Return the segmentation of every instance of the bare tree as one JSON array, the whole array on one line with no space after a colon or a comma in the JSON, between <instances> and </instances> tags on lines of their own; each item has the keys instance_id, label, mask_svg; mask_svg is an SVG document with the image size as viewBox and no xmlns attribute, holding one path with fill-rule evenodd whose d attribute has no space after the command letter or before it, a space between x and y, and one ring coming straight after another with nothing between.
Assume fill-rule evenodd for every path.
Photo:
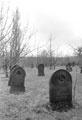
<instances>
[{"instance_id":1,"label":"bare tree","mask_svg":"<svg viewBox=\"0 0 82 120\"><path fill-rule=\"evenodd\" d=\"M18 10L16 10L16 12L13 17L13 21L12 32L12 37L10 41L10 65L17 63L18 60L20 55L19 53L20 51L20 46L21 32L19 22L20 17L19 14Z\"/></svg>"},{"instance_id":2,"label":"bare tree","mask_svg":"<svg viewBox=\"0 0 82 120\"><path fill-rule=\"evenodd\" d=\"M10 18L9 17L9 5L6 9L4 6L3 1L0 8L0 55L2 59L3 64L2 62L4 70L6 74L6 78L8 75L7 75L8 61L7 63L8 59L8 58L7 54L8 53L7 49L8 51L7 46L9 41L11 37L11 29L12 23Z\"/></svg>"},{"instance_id":3,"label":"bare tree","mask_svg":"<svg viewBox=\"0 0 82 120\"><path fill-rule=\"evenodd\" d=\"M6 8L8 9L4 10L4 6L3 3L2 3L0 11L0 41L1 47L3 43L4 45L4 47L9 40L10 38L11 29L12 23L10 19L9 18L9 7ZM9 21L10 21L10 22L9 23Z\"/></svg>"},{"instance_id":4,"label":"bare tree","mask_svg":"<svg viewBox=\"0 0 82 120\"><path fill-rule=\"evenodd\" d=\"M73 50L74 51L74 55L78 57L78 62L80 67L82 67L82 46L77 47L75 48L71 45L69 44ZM76 99L76 93L77 81L78 80L77 77L77 65L76 68L76 76L74 86L73 90L74 88L73 101L74 103Z\"/></svg>"},{"instance_id":5,"label":"bare tree","mask_svg":"<svg viewBox=\"0 0 82 120\"><path fill-rule=\"evenodd\" d=\"M21 56L23 56L23 57L27 55L31 52L33 51L30 51L29 46L29 41L33 35L34 33L34 31L32 32L29 31L29 22L27 25L24 29L21 28L20 21L20 16L19 11L17 8L13 16L13 20L12 33L12 37L10 41L10 66L11 66L19 62Z\"/></svg>"},{"instance_id":6,"label":"bare tree","mask_svg":"<svg viewBox=\"0 0 82 120\"><path fill-rule=\"evenodd\" d=\"M69 46L73 49L74 53L74 55L78 57L78 62L80 67L82 67L82 45L80 46L73 47L73 46L69 44Z\"/></svg>"},{"instance_id":7,"label":"bare tree","mask_svg":"<svg viewBox=\"0 0 82 120\"><path fill-rule=\"evenodd\" d=\"M49 63L50 69L52 69L53 65L55 70L55 66L57 61L57 57L55 57L56 52L55 54L55 47L53 45L52 43L53 41L53 34L51 32L49 39L49 46L48 50L49 56ZM54 47L54 48L53 50L53 46ZM55 41L55 38L54 39ZM57 50L56 51L57 53Z\"/></svg>"},{"instance_id":8,"label":"bare tree","mask_svg":"<svg viewBox=\"0 0 82 120\"><path fill-rule=\"evenodd\" d=\"M50 66L50 69L52 69L52 34L51 34L49 39L50 43L50 48L49 52L50 58L49 62Z\"/></svg>"}]
</instances>

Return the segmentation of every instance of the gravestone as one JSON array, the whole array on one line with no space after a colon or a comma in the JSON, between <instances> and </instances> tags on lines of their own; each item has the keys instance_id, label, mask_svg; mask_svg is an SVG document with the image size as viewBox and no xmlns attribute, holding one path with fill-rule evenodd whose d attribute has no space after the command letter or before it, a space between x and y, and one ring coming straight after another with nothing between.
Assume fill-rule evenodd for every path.
<instances>
[{"instance_id":1,"label":"gravestone","mask_svg":"<svg viewBox=\"0 0 82 120\"><path fill-rule=\"evenodd\" d=\"M10 76L8 84L9 87L11 84L11 79L12 81L11 74L13 69L19 66L16 64L11 67L10 68Z\"/></svg>"},{"instance_id":2,"label":"gravestone","mask_svg":"<svg viewBox=\"0 0 82 120\"><path fill-rule=\"evenodd\" d=\"M24 87L25 78L26 74L23 68L19 66L17 66L13 68L10 75L10 82L11 80L10 84L11 88L10 89L10 93L23 92L25 92L25 85Z\"/></svg>"},{"instance_id":3,"label":"gravestone","mask_svg":"<svg viewBox=\"0 0 82 120\"><path fill-rule=\"evenodd\" d=\"M45 75L44 72L44 64L39 64L38 67L38 76L44 76Z\"/></svg>"},{"instance_id":4,"label":"gravestone","mask_svg":"<svg viewBox=\"0 0 82 120\"><path fill-rule=\"evenodd\" d=\"M59 109L57 108L62 109L64 108L67 107L69 108L72 107L72 78L69 72L63 69L61 69L53 73L50 79L49 84L49 98L50 106L54 109Z\"/></svg>"}]
</instances>

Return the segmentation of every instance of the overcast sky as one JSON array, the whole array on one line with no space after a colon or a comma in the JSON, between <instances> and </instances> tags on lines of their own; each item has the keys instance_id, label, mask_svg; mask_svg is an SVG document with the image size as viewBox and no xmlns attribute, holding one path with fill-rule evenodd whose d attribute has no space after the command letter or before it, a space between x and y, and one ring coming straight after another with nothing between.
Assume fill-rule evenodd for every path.
<instances>
[{"instance_id":1,"label":"overcast sky","mask_svg":"<svg viewBox=\"0 0 82 120\"><path fill-rule=\"evenodd\" d=\"M72 54L72 50L70 46L67 44L71 44L73 46L79 46L81 43L82 45L82 0L7 0L10 1L11 9L13 10L17 7L19 8L21 16L21 17L23 24L24 22L29 20L32 27L36 28L37 30L37 32L34 38L31 43L32 43L32 46L35 42L35 40L36 39L38 45L39 46L45 44L46 44L45 47L46 49L50 33L52 33L52 39L53 49L56 45L61 53L62 51L63 53L63 55L70 54ZM5 0L3 1L6 1L7 4L7 1Z\"/></svg>"}]
</instances>

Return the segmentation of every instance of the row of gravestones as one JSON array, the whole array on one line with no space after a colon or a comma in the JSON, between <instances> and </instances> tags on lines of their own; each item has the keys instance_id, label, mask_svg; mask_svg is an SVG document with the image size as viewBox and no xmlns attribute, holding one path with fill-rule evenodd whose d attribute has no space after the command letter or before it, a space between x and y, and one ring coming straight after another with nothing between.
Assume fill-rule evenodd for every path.
<instances>
[{"instance_id":1,"label":"row of gravestones","mask_svg":"<svg viewBox=\"0 0 82 120\"><path fill-rule=\"evenodd\" d=\"M51 107L55 109L59 107L57 106L64 108L62 107L69 106L67 107L72 107L72 78L70 74L67 70L61 69L59 70L58 70L52 74L52 75L49 82L49 102ZM13 66L11 69L10 78L8 84L10 87L11 85L10 89L10 93L23 92L25 92L25 85L24 87L25 78L26 74L23 68L17 65ZM42 76L44 75L44 71L42 71L44 67L44 66L40 64L38 67L39 72L38 75L38 76Z\"/></svg>"}]
</instances>

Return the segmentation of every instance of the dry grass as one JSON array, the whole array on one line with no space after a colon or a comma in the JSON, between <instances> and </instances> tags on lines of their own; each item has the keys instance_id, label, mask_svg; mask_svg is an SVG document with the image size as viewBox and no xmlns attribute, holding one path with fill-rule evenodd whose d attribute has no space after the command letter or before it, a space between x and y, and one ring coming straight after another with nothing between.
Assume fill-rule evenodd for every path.
<instances>
[{"instance_id":1,"label":"dry grass","mask_svg":"<svg viewBox=\"0 0 82 120\"><path fill-rule=\"evenodd\" d=\"M49 101L49 93L48 95L49 87L49 79L52 74L55 71L53 70L49 70L48 68L46 69L45 70L45 76L40 77L36 75L38 74L37 69L25 69L27 74L25 81L25 88L26 90L24 94L14 95L15 94L10 94L9 91L10 87L8 85L8 79L4 77L4 73L3 75L1 70L0 77L1 77L0 82L0 120L82 120L82 96L82 74L79 73L79 68L77 71L77 81L76 94L75 99L77 103L75 103L75 108L72 109L66 112L58 112L54 111L54 112L50 110L46 109L46 105ZM73 88L74 86L74 85L76 77L76 72L74 67L73 73L72 71L71 73L73 80ZM60 67L56 68L59 69Z\"/></svg>"}]
</instances>

